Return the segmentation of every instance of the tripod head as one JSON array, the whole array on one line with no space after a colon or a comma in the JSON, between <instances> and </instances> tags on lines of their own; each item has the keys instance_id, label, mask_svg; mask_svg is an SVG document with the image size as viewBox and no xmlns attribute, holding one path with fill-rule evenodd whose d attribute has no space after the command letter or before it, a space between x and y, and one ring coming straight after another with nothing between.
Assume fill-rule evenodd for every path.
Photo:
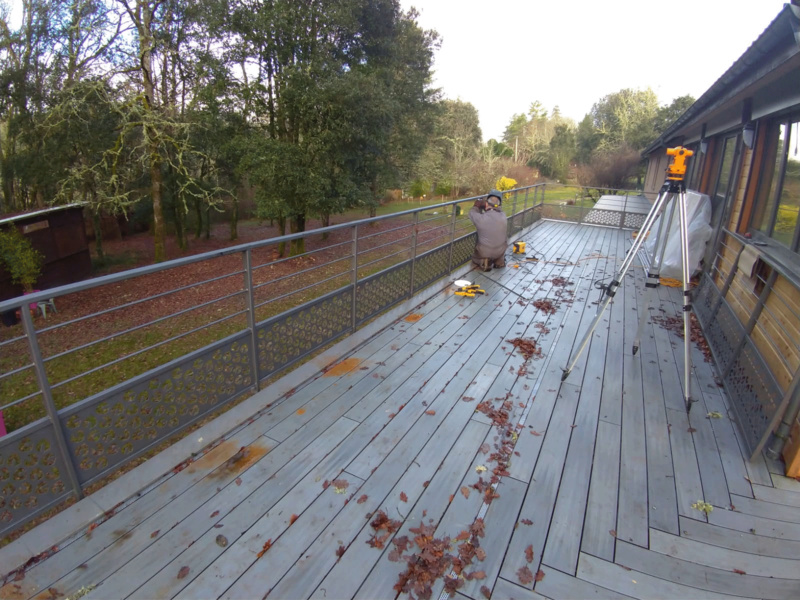
<instances>
[{"instance_id":1,"label":"tripod head","mask_svg":"<svg viewBox=\"0 0 800 600\"><path fill-rule=\"evenodd\" d=\"M674 148L667 148L666 154L674 157L667 168L667 180L674 181L683 181L686 170L686 159L692 156L695 152L683 147L679 146Z\"/></svg>"}]
</instances>

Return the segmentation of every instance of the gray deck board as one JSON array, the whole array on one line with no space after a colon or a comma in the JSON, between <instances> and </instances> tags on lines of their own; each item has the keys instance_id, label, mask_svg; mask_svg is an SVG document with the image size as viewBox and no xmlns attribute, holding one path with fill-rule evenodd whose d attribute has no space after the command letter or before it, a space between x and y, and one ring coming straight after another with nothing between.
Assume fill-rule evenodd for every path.
<instances>
[{"instance_id":1,"label":"gray deck board","mask_svg":"<svg viewBox=\"0 0 800 600\"><path fill-rule=\"evenodd\" d=\"M628 567L659 578L663 581L673 582L696 589L691 597L700 597L701 590L734 596L742 596L750 598L765 598L783 600L800 597L800 581L792 579L782 579L735 573L732 569L719 569L683 560L620 542L617 549L617 562Z\"/></svg>"},{"instance_id":2,"label":"gray deck board","mask_svg":"<svg viewBox=\"0 0 800 600\"><path fill-rule=\"evenodd\" d=\"M692 345L694 409L688 418L682 400L683 342L657 322L648 322L637 356L630 352L644 293L644 271L635 261L565 382L561 374L592 321L602 293L594 283L611 279L632 242L629 232L542 220L525 238L539 262L509 253L506 268L466 275L488 292L473 299L454 297L452 286L413 308L413 319L397 318L323 370L236 427L217 447L180 470L148 485L97 527L58 541L61 549L0 589L1 598L59 598L94 584L87 598L398 598L394 587L409 564L397 559L393 542L423 523L435 527L434 538L451 538L450 554L455 557L461 540L454 539L483 517L485 560L474 559L464 572L484 571L480 578L464 580L456 596L464 600L483 600L487 587L494 598L743 597L800 598L800 483L782 476L779 464L759 456L748 462L713 368ZM661 286L654 298L653 315L680 316L681 290ZM381 548L369 546L374 515L380 509L399 524ZM519 337L536 341L542 357L526 360L509 340ZM510 443L508 471L493 474L502 438ZM498 496L490 502L473 485L494 477ZM505 410L503 418L475 411L480 402ZM690 506L701 499L716 507L708 516ZM445 583L440 577L431 584L431 597L438 597ZM543 311L541 300L553 300L554 314ZM329 484L336 478L349 482L346 491ZM405 555L421 561L417 546L410 546ZM708 411L721 412L723 419L706 419ZM243 463L238 449L250 448ZM46 525L33 532L46 537Z\"/></svg>"}]
</instances>

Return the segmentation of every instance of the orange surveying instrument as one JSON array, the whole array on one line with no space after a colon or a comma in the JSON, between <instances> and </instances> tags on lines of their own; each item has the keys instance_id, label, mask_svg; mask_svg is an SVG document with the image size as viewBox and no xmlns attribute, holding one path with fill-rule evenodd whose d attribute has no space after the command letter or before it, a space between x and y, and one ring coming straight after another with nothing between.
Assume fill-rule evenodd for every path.
<instances>
[{"instance_id":1,"label":"orange surveying instrument","mask_svg":"<svg viewBox=\"0 0 800 600\"><path fill-rule=\"evenodd\" d=\"M687 168L686 161L695 153L685 147L666 148L666 155L673 157L666 170L666 179L657 197L622 264L610 283L602 288L604 296L598 303L597 313L589 328L562 374L562 382L568 377L588 343L604 312L614 296L659 215L669 205L669 217L660 219L657 235L649 261L644 297L644 306L639 308L639 324L633 344L632 353L637 354L650 312L651 298L660 284L660 271L670 227L677 206L679 219L682 256L684 361L684 399L687 412L691 409L693 401L691 397L692 374L691 357L691 318L692 306L690 284L689 247L685 176Z\"/></svg>"}]
</instances>

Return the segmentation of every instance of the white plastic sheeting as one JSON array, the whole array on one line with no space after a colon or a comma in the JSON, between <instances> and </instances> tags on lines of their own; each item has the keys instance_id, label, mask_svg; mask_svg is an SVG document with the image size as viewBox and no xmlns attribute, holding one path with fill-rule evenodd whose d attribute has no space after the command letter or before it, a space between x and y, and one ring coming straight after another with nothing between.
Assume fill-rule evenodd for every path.
<instances>
[{"instance_id":1,"label":"white plastic sheeting","mask_svg":"<svg viewBox=\"0 0 800 600\"><path fill-rule=\"evenodd\" d=\"M705 253L706 245L711 238L713 230L710 224L712 213L712 206L709 196L692 191L686 191L689 250L689 262L690 276L696 272ZM667 241L660 270L660 276L678 279L682 279L682 258L680 228L680 219L676 195L667 204L661 214L656 220L644 245L652 264L654 257L655 243L662 217L669 217L673 202L676 203L674 212L668 233Z\"/></svg>"}]
</instances>

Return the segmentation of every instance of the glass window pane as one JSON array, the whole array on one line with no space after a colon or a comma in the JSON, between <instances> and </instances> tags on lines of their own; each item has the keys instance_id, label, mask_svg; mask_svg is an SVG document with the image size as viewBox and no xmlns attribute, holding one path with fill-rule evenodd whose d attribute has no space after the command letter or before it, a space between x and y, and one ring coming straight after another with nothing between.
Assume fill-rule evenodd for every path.
<instances>
[{"instance_id":1,"label":"glass window pane","mask_svg":"<svg viewBox=\"0 0 800 600\"><path fill-rule=\"evenodd\" d=\"M787 246L791 245L797 226L800 209L800 121L796 121L790 124L786 135L788 146L788 155L783 182L778 201L777 214L772 236L776 240Z\"/></svg>"},{"instance_id":2,"label":"glass window pane","mask_svg":"<svg viewBox=\"0 0 800 600\"><path fill-rule=\"evenodd\" d=\"M719 174L715 195L719 200L724 200L727 194L731 179L735 148L736 137L732 136L725 139L722 157L722 162Z\"/></svg>"},{"instance_id":3,"label":"glass window pane","mask_svg":"<svg viewBox=\"0 0 800 600\"><path fill-rule=\"evenodd\" d=\"M786 131L785 125L776 125L774 126L779 129L777 137L773 129L768 137L764 167L760 189L759 200L757 210L753 220L753 227L769 235L772 224L772 217L775 205L776 189L780 182L780 170L783 159L783 148L785 147Z\"/></svg>"}]
</instances>

